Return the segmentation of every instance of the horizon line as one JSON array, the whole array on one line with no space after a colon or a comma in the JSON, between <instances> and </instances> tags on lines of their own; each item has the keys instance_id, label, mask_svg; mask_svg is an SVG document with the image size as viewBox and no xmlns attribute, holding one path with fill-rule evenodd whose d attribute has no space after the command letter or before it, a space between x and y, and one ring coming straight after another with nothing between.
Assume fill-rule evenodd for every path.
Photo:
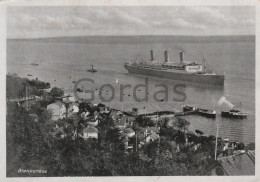
<instances>
[{"instance_id":1,"label":"horizon line","mask_svg":"<svg viewBox=\"0 0 260 182\"><path fill-rule=\"evenodd\" d=\"M75 37L136 37L141 36L139 37L152 36L168 36L191 37L228 37L235 36L233 37L244 36L257 36L254 34L248 34L230 35L155 35L149 34L147 35L78 35L72 36L74 35L68 36L59 36L41 37L23 38L6 38L6 40L26 40L41 39L58 38Z\"/></svg>"}]
</instances>

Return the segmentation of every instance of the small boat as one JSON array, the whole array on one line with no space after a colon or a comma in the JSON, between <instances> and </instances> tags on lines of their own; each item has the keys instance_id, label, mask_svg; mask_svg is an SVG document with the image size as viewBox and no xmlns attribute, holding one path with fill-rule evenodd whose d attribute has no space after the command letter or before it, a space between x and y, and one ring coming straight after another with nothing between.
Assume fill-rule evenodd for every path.
<instances>
[{"instance_id":1,"label":"small boat","mask_svg":"<svg viewBox=\"0 0 260 182\"><path fill-rule=\"evenodd\" d=\"M190 106L184 106L183 108L183 112L192 111L197 111L197 108Z\"/></svg>"},{"instance_id":2,"label":"small boat","mask_svg":"<svg viewBox=\"0 0 260 182\"><path fill-rule=\"evenodd\" d=\"M26 75L28 76L32 76L34 75L28 74Z\"/></svg>"},{"instance_id":3,"label":"small boat","mask_svg":"<svg viewBox=\"0 0 260 182\"><path fill-rule=\"evenodd\" d=\"M83 89L79 88L75 89L78 91L76 92L83 92Z\"/></svg>"},{"instance_id":4,"label":"small boat","mask_svg":"<svg viewBox=\"0 0 260 182\"><path fill-rule=\"evenodd\" d=\"M116 83L119 84L119 80L117 79L116 78Z\"/></svg>"},{"instance_id":5,"label":"small boat","mask_svg":"<svg viewBox=\"0 0 260 182\"><path fill-rule=\"evenodd\" d=\"M89 72L91 72L94 73L98 71L94 69L92 64L92 69L86 70Z\"/></svg>"},{"instance_id":6,"label":"small boat","mask_svg":"<svg viewBox=\"0 0 260 182\"><path fill-rule=\"evenodd\" d=\"M198 114L202 116L204 116L210 118L216 118L216 111L212 110L202 109L198 108L197 111Z\"/></svg>"},{"instance_id":7,"label":"small boat","mask_svg":"<svg viewBox=\"0 0 260 182\"><path fill-rule=\"evenodd\" d=\"M221 114L222 117L232 118L243 119L247 118L247 114L246 113L242 113L242 112L238 110L233 109L229 111L222 111Z\"/></svg>"},{"instance_id":8,"label":"small boat","mask_svg":"<svg viewBox=\"0 0 260 182\"><path fill-rule=\"evenodd\" d=\"M35 63L31 63L32 66L39 66L39 64Z\"/></svg>"},{"instance_id":9,"label":"small boat","mask_svg":"<svg viewBox=\"0 0 260 182\"><path fill-rule=\"evenodd\" d=\"M72 81L72 83L76 83L76 81Z\"/></svg>"}]
</instances>

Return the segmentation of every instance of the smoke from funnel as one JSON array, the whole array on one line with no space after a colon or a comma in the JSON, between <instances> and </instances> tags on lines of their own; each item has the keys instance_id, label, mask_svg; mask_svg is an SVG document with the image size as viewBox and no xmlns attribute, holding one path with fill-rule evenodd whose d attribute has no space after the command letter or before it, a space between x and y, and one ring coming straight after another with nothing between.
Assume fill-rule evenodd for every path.
<instances>
[{"instance_id":1,"label":"smoke from funnel","mask_svg":"<svg viewBox=\"0 0 260 182\"><path fill-rule=\"evenodd\" d=\"M229 107L232 108L235 106L223 96L219 99L218 104L220 106L224 104L225 104Z\"/></svg>"}]
</instances>

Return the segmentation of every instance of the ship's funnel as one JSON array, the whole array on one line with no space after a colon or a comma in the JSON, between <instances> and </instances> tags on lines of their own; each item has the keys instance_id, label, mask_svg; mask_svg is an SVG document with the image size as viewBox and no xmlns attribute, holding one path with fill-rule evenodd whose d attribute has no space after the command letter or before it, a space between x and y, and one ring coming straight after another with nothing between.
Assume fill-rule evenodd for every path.
<instances>
[{"instance_id":1,"label":"ship's funnel","mask_svg":"<svg viewBox=\"0 0 260 182\"><path fill-rule=\"evenodd\" d=\"M180 53L180 64L183 64L184 58L184 52L182 50Z\"/></svg>"},{"instance_id":2,"label":"ship's funnel","mask_svg":"<svg viewBox=\"0 0 260 182\"><path fill-rule=\"evenodd\" d=\"M149 51L151 52L151 61L154 61L154 54L153 50Z\"/></svg>"},{"instance_id":3,"label":"ship's funnel","mask_svg":"<svg viewBox=\"0 0 260 182\"><path fill-rule=\"evenodd\" d=\"M169 62L169 60L168 51L164 51L165 61L165 63Z\"/></svg>"}]
</instances>

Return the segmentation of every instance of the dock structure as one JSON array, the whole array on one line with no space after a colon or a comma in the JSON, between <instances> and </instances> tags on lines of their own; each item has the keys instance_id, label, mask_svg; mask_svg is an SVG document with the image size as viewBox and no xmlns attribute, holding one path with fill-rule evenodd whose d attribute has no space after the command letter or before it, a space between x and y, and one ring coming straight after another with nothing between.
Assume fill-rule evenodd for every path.
<instances>
[{"instance_id":1,"label":"dock structure","mask_svg":"<svg viewBox=\"0 0 260 182\"><path fill-rule=\"evenodd\" d=\"M140 116L162 116L167 115L182 116L195 114L198 112L194 111L189 111L181 112L165 111L159 111L157 112L142 114L137 115Z\"/></svg>"},{"instance_id":2,"label":"dock structure","mask_svg":"<svg viewBox=\"0 0 260 182\"><path fill-rule=\"evenodd\" d=\"M188 115L197 114L197 111L187 111L183 112L177 112L176 111L175 116L183 116Z\"/></svg>"}]
</instances>

